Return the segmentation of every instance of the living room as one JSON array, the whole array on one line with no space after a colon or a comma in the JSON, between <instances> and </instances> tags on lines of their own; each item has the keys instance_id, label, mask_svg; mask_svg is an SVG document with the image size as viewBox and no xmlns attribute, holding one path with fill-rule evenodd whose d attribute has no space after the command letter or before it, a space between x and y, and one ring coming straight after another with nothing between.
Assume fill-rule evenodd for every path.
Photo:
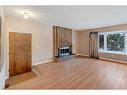
<instances>
[{"instance_id":1,"label":"living room","mask_svg":"<svg viewBox=\"0 0 127 95\"><path fill-rule=\"evenodd\" d=\"M1 89L126 89L127 79L126 80L127 62L127 24L126 14L127 6L5 6L1 8L1 43L1 62L0 85Z\"/></svg>"}]
</instances>

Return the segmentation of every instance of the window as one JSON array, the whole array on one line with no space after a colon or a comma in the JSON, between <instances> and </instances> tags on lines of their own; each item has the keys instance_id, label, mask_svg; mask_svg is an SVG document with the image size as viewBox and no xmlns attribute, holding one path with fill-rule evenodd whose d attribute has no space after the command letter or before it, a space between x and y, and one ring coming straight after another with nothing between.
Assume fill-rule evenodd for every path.
<instances>
[{"instance_id":1,"label":"window","mask_svg":"<svg viewBox=\"0 0 127 95\"><path fill-rule=\"evenodd\" d=\"M102 52L100 51L114 52L120 52L127 53L127 44L126 46L127 40L127 32L126 31L124 32L120 32L116 31L118 32L111 32L99 33L99 39L98 37L99 43L99 51Z\"/></svg>"},{"instance_id":2,"label":"window","mask_svg":"<svg viewBox=\"0 0 127 95\"><path fill-rule=\"evenodd\" d=\"M115 34L108 34L107 37L107 50L110 51L124 51L124 33L117 33Z\"/></svg>"},{"instance_id":3,"label":"window","mask_svg":"<svg viewBox=\"0 0 127 95\"><path fill-rule=\"evenodd\" d=\"M104 50L104 35L101 35L100 33L99 38L99 48L101 51Z\"/></svg>"}]
</instances>

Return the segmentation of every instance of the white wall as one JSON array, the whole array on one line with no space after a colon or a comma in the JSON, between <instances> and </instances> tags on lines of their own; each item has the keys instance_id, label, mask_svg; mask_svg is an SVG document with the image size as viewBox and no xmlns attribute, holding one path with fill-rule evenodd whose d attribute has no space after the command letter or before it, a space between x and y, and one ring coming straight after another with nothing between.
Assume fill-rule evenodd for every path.
<instances>
[{"instance_id":1,"label":"white wall","mask_svg":"<svg viewBox=\"0 0 127 95\"><path fill-rule=\"evenodd\" d=\"M29 20L29 19L27 20L23 18L22 19L11 17L6 17L5 19L7 31L9 35L9 32L14 32L27 33L31 33L32 35L32 64L35 65L37 63L45 61L50 60L53 58L53 43L52 28L53 27L42 24L38 23L34 21ZM7 40L9 41L8 38L7 36ZM7 46L8 50L9 52L9 49ZM9 43L8 44L9 46Z\"/></svg>"},{"instance_id":2,"label":"white wall","mask_svg":"<svg viewBox=\"0 0 127 95\"><path fill-rule=\"evenodd\" d=\"M3 7L0 7L0 15L2 19L2 28L1 26L2 30L1 32L2 32L1 40L2 38L1 43L1 51L2 49L1 54L0 67L0 89L3 89L5 84L6 72L6 51L5 47L6 47L5 41L6 33L5 28L4 24L5 26L4 21L4 11Z\"/></svg>"},{"instance_id":3,"label":"white wall","mask_svg":"<svg viewBox=\"0 0 127 95\"><path fill-rule=\"evenodd\" d=\"M78 32L77 30L77 54L89 55L89 32L84 32L86 31L82 32Z\"/></svg>"},{"instance_id":4,"label":"white wall","mask_svg":"<svg viewBox=\"0 0 127 95\"><path fill-rule=\"evenodd\" d=\"M7 31L8 32L7 39L7 52L9 52L9 40L8 38L9 32L15 32L28 33L32 33L32 64L35 65L42 62L42 63L45 62L52 60L53 60L53 35L52 26L43 24L42 23L38 23L33 20L29 20L29 19L27 20L23 18L22 19L20 18L10 17L6 17L5 19ZM74 30L72 34L73 47L73 51L75 54L76 46L76 41L74 40L76 40L75 36L76 38L76 33ZM9 67L9 63L8 61L8 66L6 67ZM8 55L7 59L7 61L9 57ZM8 71L8 68L7 69Z\"/></svg>"},{"instance_id":5,"label":"white wall","mask_svg":"<svg viewBox=\"0 0 127 95\"><path fill-rule=\"evenodd\" d=\"M127 24L123 24L121 25L113 26L101 28L95 29L85 30L81 31L77 31L77 54L79 54L89 56L89 32L93 31L102 32L108 32L115 31L113 32L121 30L127 30ZM118 61L122 61L127 63L127 55L119 54L108 53L100 52L99 55L101 58L109 59Z\"/></svg>"},{"instance_id":6,"label":"white wall","mask_svg":"<svg viewBox=\"0 0 127 95\"><path fill-rule=\"evenodd\" d=\"M76 40L77 42L76 31L72 30L72 51L75 55L76 54L76 50L77 46L76 48L77 44Z\"/></svg>"},{"instance_id":7,"label":"white wall","mask_svg":"<svg viewBox=\"0 0 127 95\"><path fill-rule=\"evenodd\" d=\"M11 17L5 17L5 21L7 33L6 42L7 40L7 48L6 46L7 52L7 78L9 74L8 69L9 71L9 54L8 56L9 48L9 32L14 32L27 33L31 33L32 35L32 65L36 65L36 64L52 60L53 58L53 42L52 38L53 40L52 31L52 26L50 26L43 24L38 23L34 21L27 19L29 20L27 20L23 18L22 19Z\"/></svg>"}]
</instances>

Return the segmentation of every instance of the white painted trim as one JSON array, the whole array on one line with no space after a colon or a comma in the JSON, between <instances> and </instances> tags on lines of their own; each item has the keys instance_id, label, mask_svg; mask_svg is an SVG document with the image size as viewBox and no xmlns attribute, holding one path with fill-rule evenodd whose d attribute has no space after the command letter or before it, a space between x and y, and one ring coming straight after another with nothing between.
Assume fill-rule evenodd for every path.
<instances>
[{"instance_id":1,"label":"white painted trim","mask_svg":"<svg viewBox=\"0 0 127 95\"><path fill-rule=\"evenodd\" d=\"M83 54L76 54L76 56L80 56L89 57L89 55Z\"/></svg>"},{"instance_id":2,"label":"white painted trim","mask_svg":"<svg viewBox=\"0 0 127 95\"><path fill-rule=\"evenodd\" d=\"M127 64L127 62L125 61L115 60L106 58L100 57L99 58L99 59L104 60L115 62L117 62ZM89 57L89 55L81 54L76 54L76 56L80 56Z\"/></svg>"},{"instance_id":3,"label":"white painted trim","mask_svg":"<svg viewBox=\"0 0 127 95\"><path fill-rule=\"evenodd\" d=\"M122 61L110 59L101 57L99 57L99 59L104 60L115 62L123 63L127 64L127 62L126 61Z\"/></svg>"},{"instance_id":4,"label":"white painted trim","mask_svg":"<svg viewBox=\"0 0 127 95\"><path fill-rule=\"evenodd\" d=\"M32 64L33 65L31 66L36 65L42 64L54 61L53 59L45 61L44 61ZM38 77L39 75L35 70L31 70L34 71L37 75ZM6 76L5 79L8 79L9 77L10 76ZM8 74L7 73L7 75L8 75Z\"/></svg>"},{"instance_id":5,"label":"white painted trim","mask_svg":"<svg viewBox=\"0 0 127 95\"><path fill-rule=\"evenodd\" d=\"M38 76L40 75L35 71L37 70L31 70Z\"/></svg>"},{"instance_id":6,"label":"white painted trim","mask_svg":"<svg viewBox=\"0 0 127 95\"><path fill-rule=\"evenodd\" d=\"M112 31L104 32L99 32L99 34L114 34L119 33L123 33L127 32L127 30L120 30L116 31Z\"/></svg>"},{"instance_id":7,"label":"white painted trim","mask_svg":"<svg viewBox=\"0 0 127 95\"><path fill-rule=\"evenodd\" d=\"M54 61L53 59L49 60L36 63L35 63L32 65L37 65L46 63Z\"/></svg>"}]
</instances>

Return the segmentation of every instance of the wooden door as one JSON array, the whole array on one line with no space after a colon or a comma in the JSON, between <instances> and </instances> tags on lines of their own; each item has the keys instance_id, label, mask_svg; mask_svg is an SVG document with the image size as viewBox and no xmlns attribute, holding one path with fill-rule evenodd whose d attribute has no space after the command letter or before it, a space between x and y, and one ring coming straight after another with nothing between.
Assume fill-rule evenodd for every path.
<instances>
[{"instance_id":1,"label":"wooden door","mask_svg":"<svg viewBox=\"0 0 127 95\"><path fill-rule=\"evenodd\" d=\"M13 76L23 73L31 71L31 63L32 65L31 57L32 53L31 52L31 34L25 33L20 33L10 32L9 35L9 76Z\"/></svg>"}]
</instances>

